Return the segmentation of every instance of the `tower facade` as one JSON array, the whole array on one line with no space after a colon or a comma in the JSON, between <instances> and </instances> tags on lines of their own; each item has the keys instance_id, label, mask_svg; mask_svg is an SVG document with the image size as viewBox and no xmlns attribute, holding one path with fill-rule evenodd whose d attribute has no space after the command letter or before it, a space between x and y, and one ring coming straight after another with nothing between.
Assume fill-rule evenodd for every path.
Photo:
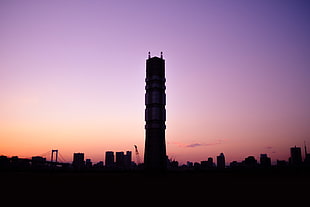
<instances>
[{"instance_id":1,"label":"tower facade","mask_svg":"<svg viewBox=\"0 0 310 207\"><path fill-rule=\"evenodd\" d=\"M166 82L165 75L165 61L162 56L162 52L160 58L156 57L151 58L149 52L149 56L146 62L146 68L145 105L146 105L145 112L145 141L144 164L146 169L151 170L162 170L166 169L167 163L166 149L165 136L165 131L166 127L165 123L166 119L166 111L165 107L166 103L166 96L165 92L166 88L165 83Z\"/></svg>"}]
</instances>

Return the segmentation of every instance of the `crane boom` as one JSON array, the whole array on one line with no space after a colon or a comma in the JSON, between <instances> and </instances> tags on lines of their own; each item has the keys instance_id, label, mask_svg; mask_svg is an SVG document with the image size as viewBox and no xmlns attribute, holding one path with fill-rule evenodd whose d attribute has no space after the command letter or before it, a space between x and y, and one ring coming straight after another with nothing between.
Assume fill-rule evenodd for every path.
<instances>
[{"instance_id":1,"label":"crane boom","mask_svg":"<svg viewBox=\"0 0 310 207\"><path fill-rule=\"evenodd\" d=\"M138 150L137 145L134 145L135 149L135 153L136 157L137 165L141 164L140 156Z\"/></svg>"}]
</instances>

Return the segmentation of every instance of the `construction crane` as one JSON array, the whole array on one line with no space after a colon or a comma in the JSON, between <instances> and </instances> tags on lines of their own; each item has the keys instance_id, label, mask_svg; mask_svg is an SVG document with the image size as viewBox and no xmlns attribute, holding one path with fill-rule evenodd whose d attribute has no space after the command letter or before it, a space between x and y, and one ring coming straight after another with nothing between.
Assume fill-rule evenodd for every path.
<instances>
[{"instance_id":1,"label":"construction crane","mask_svg":"<svg viewBox=\"0 0 310 207\"><path fill-rule=\"evenodd\" d=\"M141 164L141 162L138 150L137 145L134 145L135 149L135 153L136 157L137 165Z\"/></svg>"}]
</instances>

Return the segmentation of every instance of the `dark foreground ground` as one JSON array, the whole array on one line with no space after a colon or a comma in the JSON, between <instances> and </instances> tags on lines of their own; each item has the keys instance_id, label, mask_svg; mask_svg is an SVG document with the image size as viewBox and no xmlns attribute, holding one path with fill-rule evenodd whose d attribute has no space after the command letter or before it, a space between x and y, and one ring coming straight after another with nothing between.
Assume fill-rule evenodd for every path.
<instances>
[{"instance_id":1,"label":"dark foreground ground","mask_svg":"<svg viewBox=\"0 0 310 207\"><path fill-rule=\"evenodd\" d=\"M220 206L230 204L234 205L253 206L277 206L294 204L294 206L309 206L310 202L310 170L290 169L283 170L245 170L203 171L180 172L170 171L163 173L127 172L77 172L55 171L0 171L1 187L1 203L10 203L6 206L28 205L51 206L79 205L77 206L110 206L127 205L131 206L135 205L142 206L166 206L170 204L186 206Z\"/></svg>"}]
</instances>

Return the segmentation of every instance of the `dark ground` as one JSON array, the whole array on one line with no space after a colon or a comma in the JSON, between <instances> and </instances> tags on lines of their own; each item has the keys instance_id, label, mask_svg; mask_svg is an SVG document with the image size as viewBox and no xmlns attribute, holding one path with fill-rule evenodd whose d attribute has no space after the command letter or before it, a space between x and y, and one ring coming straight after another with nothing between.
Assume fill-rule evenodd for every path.
<instances>
[{"instance_id":1,"label":"dark ground","mask_svg":"<svg viewBox=\"0 0 310 207\"><path fill-rule=\"evenodd\" d=\"M125 172L98 172L92 171L85 172L47 171L4 171L0 172L1 185L1 204L6 201L11 204L5 206L16 206L12 204L40 204L40 206L63 205L93 206L114 205L120 204L125 205L133 205L154 206L166 204L185 205L196 206L197 203L201 206L218 206L230 204L234 205L238 204L246 206L269 206L268 204L275 206L292 204L296 206L303 204L303 206L309 206L310 202L310 170L292 169L287 169L283 170L240 170L208 171L189 171L183 172L169 171L165 173Z\"/></svg>"}]
</instances>

